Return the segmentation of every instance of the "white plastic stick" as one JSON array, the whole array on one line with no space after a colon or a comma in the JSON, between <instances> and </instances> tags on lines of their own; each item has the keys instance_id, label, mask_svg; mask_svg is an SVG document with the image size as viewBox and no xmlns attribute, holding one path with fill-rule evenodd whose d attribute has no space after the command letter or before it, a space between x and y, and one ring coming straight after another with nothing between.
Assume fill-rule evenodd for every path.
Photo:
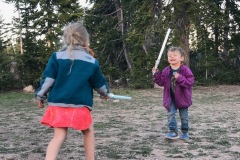
<instances>
[{"instance_id":1,"label":"white plastic stick","mask_svg":"<svg viewBox=\"0 0 240 160\"><path fill-rule=\"evenodd\" d=\"M169 35L171 31L171 29L169 28L165 37L164 41L162 45L162 47L159 54L157 61L156 59L155 67L154 67L156 70L160 62L161 57L165 48L166 43L168 39Z\"/></svg>"},{"instance_id":2,"label":"white plastic stick","mask_svg":"<svg viewBox=\"0 0 240 160\"><path fill-rule=\"evenodd\" d=\"M127 100L131 100L132 98L128 96L116 95L115 95L111 93L109 93L108 96L109 98L114 99L120 99Z\"/></svg>"}]
</instances>

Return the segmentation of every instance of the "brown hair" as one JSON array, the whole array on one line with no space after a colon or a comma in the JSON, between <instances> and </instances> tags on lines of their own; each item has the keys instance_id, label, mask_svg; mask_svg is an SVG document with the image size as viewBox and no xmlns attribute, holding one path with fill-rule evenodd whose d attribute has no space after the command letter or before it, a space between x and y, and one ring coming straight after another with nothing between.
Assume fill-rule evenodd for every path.
<instances>
[{"instance_id":1,"label":"brown hair","mask_svg":"<svg viewBox=\"0 0 240 160\"><path fill-rule=\"evenodd\" d=\"M185 55L185 51L180 47L171 47L167 50L171 52L178 51L181 55L182 56L184 57Z\"/></svg>"},{"instance_id":2,"label":"brown hair","mask_svg":"<svg viewBox=\"0 0 240 160\"><path fill-rule=\"evenodd\" d=\"M181 64L185 64L184 60L185 60L185 51L180 47L175 47L173 46L169 48L168 51L169 52L173 52L178 51L183 58L184 56L184 59L181 63Z\"/></svg>"}]
</instances>

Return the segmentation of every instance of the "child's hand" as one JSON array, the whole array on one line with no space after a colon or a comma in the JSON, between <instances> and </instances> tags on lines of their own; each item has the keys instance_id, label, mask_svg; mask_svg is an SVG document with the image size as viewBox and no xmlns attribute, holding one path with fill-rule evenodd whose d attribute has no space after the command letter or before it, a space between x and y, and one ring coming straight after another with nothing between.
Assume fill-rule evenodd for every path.
<instances>
[{"instance_id":1,"label":"child's hand","mask_svg":"<svg viewBox=\"0 0 240 160\"><path fill-rule=\"evenodd\" d=\"M179 77L179 73L175 72L174 74L174 78L177 79Z\"/></svg>"},{"instance_id":2,"label":"child's hand","mask_svg":"<svg viewBox=\"0 0 240 160\"><path fill-rule=\"evenodd\" d=\"M44 104L42 100L37 100L37 104L38 108L44 108Z\"/></svg>"},{"instance_id":3,"label":"child's hand","mask_svg":"<svg viewBox=\"0 0 240 160\"><path fill-rule=\"evenodd\" d=\"M153 67L152 69L152 73L153 75L157 72L159 72L158 68Z\"/></svg>"},{"instance_id":4,"label":"child's hand","mask_svg":"<svg viewBox=\"0 0 240 160\"><path fill-rule=\"evenodd\" d=\"M109 97L108 96L104 96L100 95L100 99L105 99L106 101Z\"/></svg>"}]
</instances>

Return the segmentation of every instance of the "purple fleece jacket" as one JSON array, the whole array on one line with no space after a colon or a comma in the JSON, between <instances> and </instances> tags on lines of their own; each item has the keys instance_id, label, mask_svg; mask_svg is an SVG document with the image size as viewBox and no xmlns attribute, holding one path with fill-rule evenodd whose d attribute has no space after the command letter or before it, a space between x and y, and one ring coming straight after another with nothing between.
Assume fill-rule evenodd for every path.
<instances>
[{"instance_id":1,"label":"purple fleece jacket","mask_svg":"<svg viewBox=\"0 0 240 160\"><path fill-rule=\"evenodd\" d=\"M192 102L192 87L194 83L194 76L191 70L187 66L183 65L181 65L181 67L179 71L179 76L176 80L175 91L175 104L178 109L183 108L187 108L191 106ZM171 68L172 67L168 66L164 68L162 72L156 72L153 78L154 78L154 82L160 86L164 86L163 101L163 105L169 112L170 110L171 95L170 93L171 79L170 72Z\"/></svg>"}]
</instances>

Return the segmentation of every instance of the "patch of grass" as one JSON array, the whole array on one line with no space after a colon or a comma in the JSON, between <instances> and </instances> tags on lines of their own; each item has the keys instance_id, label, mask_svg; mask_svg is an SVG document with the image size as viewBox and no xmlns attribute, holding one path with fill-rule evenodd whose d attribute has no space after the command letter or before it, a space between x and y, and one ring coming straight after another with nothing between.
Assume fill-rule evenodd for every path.
<instances>
[{"instance_id":1,"label":"patch of grass","mask_svg":"<svg viewBox=\"0 0 240 160\"><path fill-rule=\"evenodd\" d=\"M240 128L234 128L232 131L232 133L235 133L240 132Z\"/></svg>"},{"instance_id":2,"label":"patch of grass","mask_svg":"<svg viewBox=\"0 0 240 160\"><path fill-rule=\"evenodd\" d=\"M189 158L193 158L195 156L191 153L187 152L188 153L184 153L184 156Z\"/></svg>"},{"instance_id":3,"label":"patch of grass","mask_svg":"<svg viewBox=\"0 0 240 160\"><path fill-rule=\"evenodd\" d=\"M152 150L153 149L149 146L143 146L145 145L141 146L137 146L131 147L131 153L133 153L133 152L137 155L141 155L145 157L151 154Z\"/></svg>"},{"instance_id":4,"label":"patch of grass","mask_svg":"<svg viewBox=\"0 0 240 160\"><path fill-rule=\"evenodd\" d=\"M103 122L98 122L94 124L94 128L97 129L101 129L112 128L113 124L110 122L105 122L107 123Z\"/></svg>"},{"instance_id":5,"label":"patch of grass","mask_svg":"<svg viewBox=\"0 0 240 160\"><path fill-rule=\"evenodd\" d=\"M108 149L110 150L107 150L106 156L109 158L117 159L121 159L122 158L120 154L119 155L118 151L112 149Z\"/></svg>"},{"instance_id":6,"label":"patch of grass","mask_svg":"<svg viewBox=\"0 0 240 160\"><path fill-rule=\"evenodd\" d=\"M120 138L121 141L126 141L130 138L127 136L123 137L122 135Z\"/></svg>"},{"instance_id":7,"label":"patch of grass","mask_svg":"<svg viewBox=\"0 0 240 160\"><path fill-rule=\"evenodd\" d=\"M166 153L171 154L175 154L182 153L180 146L178 147L179 146L175 146L173 147L167 148Z\"/></svg>"},{"instance_id":8,"label":"patch of grass","mask_svg":"<svg viewBox=\"0 0 240 160\"><path fill-rule=\"evenodd\" d=\"M232 152L233 154L236 158L237 159L239 159L240 157L240 153L238 152Z\"/></svg>"},{"instance_id":9,"label":"patch of grass","mask_svg":"<svg viewBox=\"0 0 240 160\"><path fill-rule=\"evenodd\" d=\"M75 157L74 156L70 156L69 159L74 159Z\"/></svg>"},{"instance_id":10,"label":"patch of grass","mask_svg":"<svg viewBox=\"0 0 240 160\"><path fill-rule=\"evenodd\" d=\"M201 138L192 136L191 139L192 141L197 142L202 142L204 140Z\"/></svg>"},{"instance_id":11,"label":"patch of grass","mask_svg":"<svg viewBox=\"0 0 240 160\"><path fill-rule=\"evenodd\" d=\"M226 137L227 133L227 130L225 129L218 128L216 129L212 129L204 130L201 134L207 137L204 138L208 140L206 141L212 142L216 141L221 137Z\"/></svg>"},{"instance_id":12,"label":"patch of grass","mask_svg":"<svg viewBox=\"0 0 240 160\"><path fill-rule=\"evenodd\" d=\"M197 155L200 156L204 156L208 154L201 152Z\"/></svg>"},{"instance_id":13,"label":"patch of grass","mask_svg":"<svg viewBox=\"0 0 240 160\"><path fill-rule=\"evenodd\" d=\"M225 146L230 146L231 145L229 141L230 140L224 139L218 141L214 144Z\"/></svg>"},{"instance_id":14,"label":"patch of grass","mask_svg":"<svg viewBox=\"0 0 240 160\"><path fill-rule=\"evenodd\" d=\"M125 145L124 144L123 142L115 141L112 141L108 142L108 145L100 145L96 146L96 149L102 151L98 154L107 156L108 159L122 159L125 151L124 152L124 148L120 147Z\"/></svg>"},{"instance_id":15,"label":"patch of grass","mask_svg":"<svg viewBox=\"0 0 240 160\"><path fill-rule=\"evenodd\" d=\"M128 153L125 159L136 159L135 155L134 155L130 153Z\"/></svg>"},{"instance_id":16,"label":"patch of grass","mask_svg":"<svg viewBox=\"0 0 240 160\"><path fill-rule=\"evenodd\" d=\"M150 135L146 138L146 142L147 141L151 143L155 143L157 140L157 139L156 135Z\"/></svg>"},{"instance_id":17,"label":"patch of grass","mask_svg":"<svg viewBox=\"0 0 240 160\"><path fill-rule=\"evenodd\" d=\"M121 131L126 132L132 132L136 131L136 129L132 127L129 127L125 128Z\"/></svg>"},{"instance_id":18,"label":"patch of grass","mask_svg":"<svg viewBox=\"0 0 240 160\"><path fill-rule=\"evenodd\" d=\"M2 146L0 148L0 153L2 153L2 154L7 152L8 151L7 148L6 148Z\"/></svg>"},{"instance_id":19,"label":"patch of grass","mask_svg":"<svg viewBox=\"0 0 240 160\"><path fill-rule=\"evenodd\" d=\"M215 145L201 145L201 148L206 149L217 149L217 146Z\"/></svg>"},{"instance_id":20,"label":"patch of grass","mask_svg":"<svg viewBox=\"0 0 240 160\"><path fill-rule=\"evenodd\" d=\"M29 132L30 134L34 134L38 133L38 130L36 130L30 129Z\"/></svg>"},{"instance_id":21,"label":"patch of grass","mask_svg":"<svg viewBox=\"0 0 240 160\"><path fill-rule=\"evenodd\" d=\"M189 151L190 150L195 150L201 147L197 144L195 143L191 144L188 146Z\"/></svg>"},{"instance_id":22,"label":"patch of grass","mask_svg":"<svg viewBox=\"0 0 240 160\"><path fill-rule=\"evenodd\" d=\"M15 108L15 107L20 105L20 103L21 105L24 99L26 100L30 100L34 98L34 94L29 94L21 92L6 92L4 93L0 93L1 101L0 107L1 109L4 105L6 108L6 106L11 108ZM32 103L31 101L30 103Z\"/></svg>"},{"instance_id":23,"label":"patch of grass","mask_svg":"<svg viewBox=\"0 0 240 160\"><path fill-rule=\"evenodd\" d=\"M144 155L142 156L146 156L150 155L151 151L152 153L152 148L151 148L147 146L143 147L142 146L140 154Z\"/></svg>"},{"instance_id":24,"label":"patch of grass","mask_svg":"<svg viewBox=\"0 0 240 160\"><path fill-rule=\"evenodd\" d=\"M208 95L205 95L199 98L200 103L205 104L210 104L208 103L213 104L220 103L225 97L222 95L210 95L212 96Z\"/></svg>"},{"instance_id":25,"label":"patch of grass","mask_svg":"<svg viewBox=\"0 0 240 160\"><path fill-rule=\"evenodd\" d=\"M45 150L41 147L36 147L31 151L34 153L45 153Z\"/></svg>"},{"instance_id":26,"label":"patch of grass","mask_svg":"<svg viewBox=\"0 0 240 160\"><path fill-rule=\"evenodd\" d=\"M50 127L45 128L47 127L43 127L39 125L38 126L38 130L37 128L38 132L40 129L44 131L41 131L45 133L46 134L50 134L48 133L53 134L53 128L48 128Z\"/></svg>"},{"instance_id":27,"label":"patch of grass","mask_svg":"<svg viewBox=\"0 0 240 160\"><path fill-rule=\"evenodd\" d=\"M29 154L30 153L21 153L21 158L26 159L27 159L27 158Z\"/></svg>"}]
</instances>

